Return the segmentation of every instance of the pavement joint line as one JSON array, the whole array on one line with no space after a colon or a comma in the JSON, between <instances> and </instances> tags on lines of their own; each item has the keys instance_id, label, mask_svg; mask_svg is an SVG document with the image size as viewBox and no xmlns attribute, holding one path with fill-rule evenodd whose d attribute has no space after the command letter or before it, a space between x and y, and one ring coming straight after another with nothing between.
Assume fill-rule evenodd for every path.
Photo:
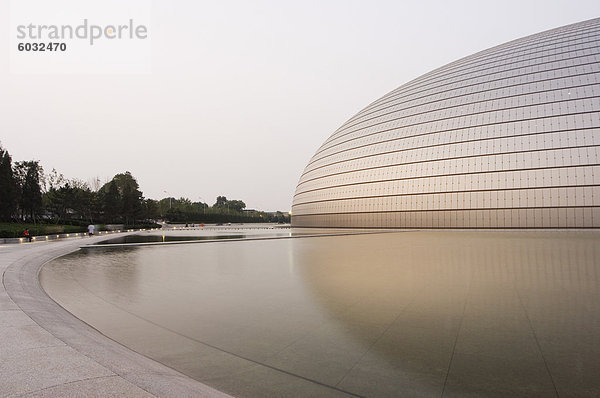
<instances>
[{"instance_id":1,"label":"pavement joint line","mask_svg":"<svg viewBox=\"0 0 600 398\"><path fill-rule=\"evenodd\" d=\"M450 356L442 390L440 396L442 398L446 395L446 389L449 380L453 362L456 353L456 349L460 336L466 312L467 307L472 293L471 288L472 280L469 284L468 292L464 300L462 312L456 334L453 344L451 356Z\"/></svg>"},{"instance_id":2,"label":"pavement joint line","mask_svg":"<svg viewBox=\"0 0 600 398\"><path fill-rule=\"evenodd\" d=\"M27 395L39 393L47 390L61 386L66 386L72 384L88 381L93 380L104 379L118 377L118 375L114 374L113 375L101 376L93 377L77 380L72 381L49 386L44 388L28 392L25 394ZM9 397L13 396L15 397L22 396L22 394L17 394L15 395L10 395Z\"/></svg>"},{"instance_id":3,"label":"pavement joint line","mask_svg":"<svg viewBox=\"0 0 600 398\"><path fill-rule=\"evenodd\" d=\"M520 305L524 312L530 329L534 338L538 350L544 364L545 369L553 386L556 398L560 396L557 386L547 360L545 356L541 346L530 316L526 306L520 294L518 289L515 289Z\"/></svg>"}]
</instances>

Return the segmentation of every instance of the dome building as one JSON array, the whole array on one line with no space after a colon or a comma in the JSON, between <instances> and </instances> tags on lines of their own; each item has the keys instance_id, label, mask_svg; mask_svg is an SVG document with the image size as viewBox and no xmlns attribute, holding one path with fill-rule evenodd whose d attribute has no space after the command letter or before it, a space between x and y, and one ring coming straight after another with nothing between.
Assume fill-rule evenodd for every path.
<instances>
[{"instance_id":1,"label":"dome building","mask_svg":"<svg viewBox=\"0 0 600 398\"><path fill-rule=\"evenodd\" d=\"M529 36L469 56L435 70L399 87L366 107L336 130L316 152L301 175L292 204L292 226L302 227L413 228L600 228L600 19L594 19Z\"/></svg>"}]
</instances>

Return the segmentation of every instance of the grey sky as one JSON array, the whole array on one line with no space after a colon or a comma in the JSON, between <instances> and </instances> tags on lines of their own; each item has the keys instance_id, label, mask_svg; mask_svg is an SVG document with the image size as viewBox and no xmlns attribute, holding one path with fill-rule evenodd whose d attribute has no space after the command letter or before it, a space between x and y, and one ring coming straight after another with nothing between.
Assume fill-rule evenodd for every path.
<instances>
[{"instance_id":1,"label":"grey sky","mask_svg":"<svg viewBox=\"0 0 600 398\"><path fill-rule=\"evenodd\" d=\"M128 169L137 178L146 197L160 199L167 190L172 197L186 196L195 201L201 198L212 204L218 194L245 201L249 207L270 210L288 210L299 175L316 149L335 129L364 106L407 81L447 63L495 45L533 33L600 16L600 1L441 1L437 2L365 1L236 1L210 2L161 0L153 2L150 36L152 41L152 74L22 75L9 73L7 28L0 32L0 140L16 160L39 159L47 171L55 168L67 177L87 180L98 175L102 181ZM0 24L7 25L8 1L0 0Z\"/></svg>"}]
</instances>

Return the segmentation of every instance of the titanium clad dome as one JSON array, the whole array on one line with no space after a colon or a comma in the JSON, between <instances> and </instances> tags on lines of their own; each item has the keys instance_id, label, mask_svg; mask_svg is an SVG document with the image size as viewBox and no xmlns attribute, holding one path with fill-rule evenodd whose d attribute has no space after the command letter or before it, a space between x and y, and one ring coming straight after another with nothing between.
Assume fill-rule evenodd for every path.
<instances>
[{"instance_id":1,"label":"titanium clad dome","mask_svg":"<svg viewBox=\"0 0 600 398\"><path fill-rule=\"evenodd\" d=\"M292 206L292 225L303 227L418 228L577 228L600 227L600 18L536 34L486 50L444 66L403 85L374 102L350 119L330 136L311 159L299 180Z\"/></svg>"}]
</instances>

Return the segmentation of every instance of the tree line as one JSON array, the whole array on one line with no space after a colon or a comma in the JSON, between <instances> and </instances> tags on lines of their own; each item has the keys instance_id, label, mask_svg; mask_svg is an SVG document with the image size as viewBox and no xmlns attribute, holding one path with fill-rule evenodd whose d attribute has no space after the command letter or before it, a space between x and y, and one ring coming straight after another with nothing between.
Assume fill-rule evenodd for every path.
<instances>
[{"instance_id":1,"label":"tree line","mask_svg":"<svg viewBox=\"0 0 600 398\"><path fill-rule=\"evenodd\" d=\"M128 226L136 226L161 219L170 222L192 222L196 223L229 222L289 222L289 216L281 212L267 212L247 210L244 202L240 200L229 200L224 196L218 196L215 203L211 206L202 202L194 202L187 198L164 198L160 200L145 198L135 177L128 171L116 175L109 181L103 184L97 178L89 182L66 178L53 169L50 173L46 173L38 160L14 162L7 150L0 146L0 221L11 222L37 222L62 224L81 225L104 223L124 224Z\"/></svg>"}]
</instances>

